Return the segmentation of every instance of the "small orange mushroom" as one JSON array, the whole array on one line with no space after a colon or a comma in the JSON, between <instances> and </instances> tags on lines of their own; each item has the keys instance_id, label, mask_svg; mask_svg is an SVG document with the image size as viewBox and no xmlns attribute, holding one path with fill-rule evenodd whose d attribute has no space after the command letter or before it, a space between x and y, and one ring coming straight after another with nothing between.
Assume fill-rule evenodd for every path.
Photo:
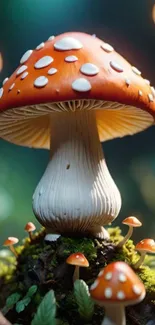
<instances>
[{"instance_id":1,"label":"small orange mushroom","mask_svg":"<svg viewBox=\"0 0 155 325\"><path fill-rule=\"evenodd\" d=\"M128 233L126 235L120 243L118 243L118 245L116 246L121 247L130 239L131 235L132 237L133 229L134 227L138 227L142 226L142 224L136 217L132 216L125 218L122 222L122 224L128 225L129 227Z\"/></svg>"},{"instance_id":2,"label":"small orange mushroom","mask_svg":"<svg viewBox=\"0 0 155 325\"><path fill-rule=\"evenodd\" d=\"M17 257L18 257L18 255L13 245L14 245L19 242L18 238L14 237L8 237L3 244L3 246L9 247L13 254Z\"/></svg>"},{"instance_id":3,"label":"small orange mushroom","mask_svg":"<svg viewBox=\"0 0 155 325\"><path fill-rule=\"evenodd\" d=\"M136 304L140 302L144 299L146 293L144 285L142 282L129 265L124 262L118 261L109 264L102 270L100 272L97 278L90 288L90 294L93 300L99 305L105 307L105 316L102 325L126 325L125 308L127 306Z\"/></svg>"},{"instance_id":4,"label":"small orange mushroom","mask_svg":"<svg viewBox=\"0 0 155 325\"><path fill-rule=\"evenodd\" d=\"M85 255L79 252L77 252L72 254L66 259L66 263L69 264L74 265L75 267L74 273L73 276L73 282L75 282L78 278L79 280L79 268L82 267L89 267L89 263L85 256L83 256Z\"/></svg>"},{"instance_id":5,"label":"small orange mushroom","mask_svg":"<svg viewBox=\"0 0 155 325\"><path fill-rule=\"evenodd\" d=\"M30 240L32 241L33 238L32 233L32 232L36 230L36 226L31 222L28 222L25 227L25 230L28 232Z\"/></svg>"},{"instance_id":6,"label":"small orange mushroom","mask_svg":"<svg viewBox=\"0 0 155 325\"><path fill-rule=\"evenodd\" d=\"M138 261L134 264L134 268L137 269L141 266L145 258L147 252L148 253L153 253L151 254L155 253L155 241L153 239L147 238L149 239L144 239L139 242L135 247L135 248L141 255Z\"/></svg>"}]
</instances>

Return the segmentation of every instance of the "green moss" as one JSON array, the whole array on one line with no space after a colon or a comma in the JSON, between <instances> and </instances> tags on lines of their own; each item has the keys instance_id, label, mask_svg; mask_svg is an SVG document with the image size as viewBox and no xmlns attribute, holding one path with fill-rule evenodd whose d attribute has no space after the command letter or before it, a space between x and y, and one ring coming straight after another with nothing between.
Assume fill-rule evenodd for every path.
<instances>
[{"instance_id":1,"label":"green moss","mask_svg":"<svg viewBox=\"0 0 155 325\"><path fill-rule=\"evenodd\" d=\"M44 241L44 229L37 233L32 242L28 238L24 239L22 245L15 247L18 254L17 261L13 255L6 258L0 258L0 279L3 285L0 288L2 295L1 305L5 306L5 302L8 296L16 292L23 298L26 294L29 288L33 285L37 285L38 290L32 300L25 308L23 312L17 313L14 308L6 314L7 318L14 323L21 323L24 325L30 325L33 316L36 311L37 307L45 295L50 289L54 290L57 302L57 316L60 322L74 325L81 324L88 324L80 319L77 306L73 292L73 283L72 279L74 267L65 263L67 257L74 252L81 252L86 256L90 264L89 268L80 268L80 278L84 280L89 285L93 282L102 268L109 263L113 261L121 260L126 262L133 267L134 263L139 259L139 255L135 250L134 242L130 239L120 250L117 246L117 243L122 240L121 229L117 227L108 229L110 236L110 241L105 241L86 238L71 238L61 237L56 241L49 244ZM127 318L128 324L132 324L132 315L138 320L140 324L144 325L149 318L147 309L148 304L154 308L155 294L155 269L148 266L155 261L153 256L147 256L145 260L145 265L136 271L144 283L147 291L147 300L140 304L141 311L137 311L136 307L131 307L129 312L127 312ZM103 317L103 308L96 306L92 320L89 324L95 325L100 324ZM155 317L152 311L151 317Z\"/></svg>"},{"instance_id":2,"label":"green moss","mask_svg":"<svg viewBox=\"0 0 155 325\"><path fill-rule=\"evenodd\" d=\"M89 260L90 261L94 260L97 256L97 252L93 241L91 239L85 238L80 239L78 238L69 238L63 237L60 239L60 243L63 244L63 253L66 258L67 258L70 253L80 252L84 254Z\"/></svg>"}]
</instances>

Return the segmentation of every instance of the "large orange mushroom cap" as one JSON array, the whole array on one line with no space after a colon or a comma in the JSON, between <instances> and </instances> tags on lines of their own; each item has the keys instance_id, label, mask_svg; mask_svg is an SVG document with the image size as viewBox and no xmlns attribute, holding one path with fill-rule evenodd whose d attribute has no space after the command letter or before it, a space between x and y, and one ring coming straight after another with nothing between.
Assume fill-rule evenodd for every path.
<instances>
[{"instance_id":1,"label":"large orange mushroom cap","mask_svg":"<svg viewBox=\"0 0 155 325\"><path fill-rule=\"evenodd\" d=\"M120 261L111 263L104 268L99 274L97 278L90 288L90 293L93 299L99 302L108 303L121 303L121 302L129 304L135 302L141 301L145 295L145 288L142 282L128 264L124 262L118 262Z\"/></svg>"},{"instance_id":2,"label":"large orange mushroom cap","mask_svg":"<svg viewBox=\"0 0 155 325\"><path fill-rule=\"evenodd\" d=\"M155 92L154 88L150 86L149 82L141 77L141 72L130 64L112 48L113 47L96 37L83 33L75 32L69 32L56 37L52 37L44 43L42 43L34 50L29 50L22 56L19 66L10 78L6 78L0 91L0 137L17 144L36 147L49 148L49 126L50 124L49 113L58 109L63 111L63 105L52 106L51 103L58 103L82 100L94 100L93 107L95 111L100 140L104 140L123 136L129 134L133 134L142 130L153 124L155 111ZM77 105L76 108L83 106L87 110L87 106L84 101L83 104Z\"/></svg>"}]
</instances>

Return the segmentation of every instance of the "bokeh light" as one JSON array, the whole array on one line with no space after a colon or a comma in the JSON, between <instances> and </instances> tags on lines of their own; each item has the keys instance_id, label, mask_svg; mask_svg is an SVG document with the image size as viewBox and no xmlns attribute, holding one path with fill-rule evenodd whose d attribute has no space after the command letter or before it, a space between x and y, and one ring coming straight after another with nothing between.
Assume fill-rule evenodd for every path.
<instances>
[{"instance_id":1,"label":"bokeh light","mask_svg":"<svg viewBox=\"0 0 155 325\"><path fill-rule=\"evenodd\" d=\"M155 22L155 5L154 3L152 10L152 17L154 24Z\"/></svg>"}]
</instances>

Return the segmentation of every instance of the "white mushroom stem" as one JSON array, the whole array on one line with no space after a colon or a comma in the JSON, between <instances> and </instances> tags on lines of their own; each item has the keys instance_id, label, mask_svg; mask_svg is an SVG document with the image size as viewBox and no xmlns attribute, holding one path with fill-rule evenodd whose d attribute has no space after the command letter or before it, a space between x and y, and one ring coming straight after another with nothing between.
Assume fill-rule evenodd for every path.
<instances>
[{"instance_id":1,"label":"white mushroom stem","mask_svg":"<svg viewBox=\"0 0 155 325\"><path fill-rule=\"evenodd\" d=\"M134 269L138 269L142 264L144 260L146 255L146 251L141 251L140 254L141 255L139 259L134 265L134 267L133 265Z\"/></svg>"},{"instance_id":2,"label":"white mushroom stem","mask_svg":"<svg viewBox=\"0 0 155 325\"><path fill-rule=\"evenodd\" d=\"M51 230L51 233L72 234L91 234L94 236L102 237L102 226L108 224L116 218L121 208L121 199L120 194L107 168L101 145L99 139L95 116L95 111L91 110L87 111L81 111L72 112L59 112L51 114L51 137L50 160L45 172L35 191L33 198L33 210L40 223Z\"/></svg>"},{"instance_id":3,"label":"white mushroom stem","mask_svg":"<svg viewBox=\"0 0 155 325\"><path fill-rule=\"evenodd\" d=\"M126 241L130 239L133 233L133 227L131 226L129 226L129 228L128 232L121 242L119 243L118 243L117 247L121 247L120 248L124 245L126 244L124 243L128 242Z\"/></svg>"},{"instance_id":4,"label":"white mushroom stem","mask_svg":"<svg viewBox=\"0 0 155 325\"><path fill-rule=\"evenodd\" d=\"M101 325L126 325L126 322L125 309L124 305L120 303L120 304L115 305L111 306L109 302L109 307L106 303L105 312L105 316Z\"/></svg>"},{"instance_id":5,"label":"white mushroom stem","mask_svg":"<svg viewBox=\"0 0 155 325\"><path fill-rule=\"evenodd\" d=\"M81 268L77 265L76 264L75 269L73 275L73 282L74 282L79 279L79 268Z\"/></svg>"}]
</instances>

